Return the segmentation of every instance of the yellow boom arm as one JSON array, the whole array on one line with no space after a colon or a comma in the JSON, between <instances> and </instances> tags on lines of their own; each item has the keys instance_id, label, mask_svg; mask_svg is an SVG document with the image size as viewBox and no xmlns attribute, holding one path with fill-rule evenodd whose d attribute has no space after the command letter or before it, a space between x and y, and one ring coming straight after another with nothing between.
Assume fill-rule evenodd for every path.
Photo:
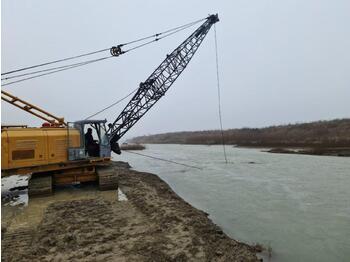
<instances>
[{"instance_id":1,"label":"yellow boom arm","mask_svg":"<svg viewBox=\"0 0 350 262\"><path fill-rule=\"evenodd\" d=\"M55 116L44 110L34 105L30 104L30 103L19 98L9 93L2 90L1 91L1 99L31 114L48 122L52 125L57 126L62 126L62 125L66 126L68 125L64 122L64 118L62 118Z\"/></svg>"}]
</instances>

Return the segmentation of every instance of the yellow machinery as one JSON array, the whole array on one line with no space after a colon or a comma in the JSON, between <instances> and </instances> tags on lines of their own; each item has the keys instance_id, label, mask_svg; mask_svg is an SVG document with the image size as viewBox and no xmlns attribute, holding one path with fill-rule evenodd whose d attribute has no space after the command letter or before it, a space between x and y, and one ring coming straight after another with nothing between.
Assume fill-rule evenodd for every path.
<instances>
[{"instance_id":1,"label":"yellow machinery","mask_svg":"<svg viewBox=\"0 0 350 262\"><path fill-rule=\"evenodd\" d=\"M36 116L46 121L41 128L22 126L2 126L1 131L1 162L2 176L7 176L16 174L32 176L29 183L29 192L31 195L44 194L48 194L52 192L52 185L60 185L93 181L99 181L100 189L104 190L117 188L117 182L114 170L109 167L110 161L110 157L89 157L86 153L84 143L84 137L79 128L74 128L70 127L65 123L63 118L59 118L47 112L42 109L12 95L5 91L1 91L3 100ZM96 123L100 124L105 121L85 121L90 124L93 123L98 127ZM74 153L69 156L70 152L80 152L82 156L77 158Z\"/></svg>"},{"instance_id":2,"label":"yellow machinery","mask_svg":"<svg viewBox=\"0 0 350 262\"><path fill-rule=\"evenodd\" d=\"M8 176L14 174L28 174L32 176L29 183L29 194L51 193L53 185L91 181L98 180L100 189L106 190L117 188L117 174L111 164L111 151L120 154L118 142L122 137L153 106L167 91L185 69L198 49L213 24L219 21L218 14L208 16L204 21L191 35L169 54L146 80L140 84L134 95L117 118L106 127L106 120L84 120L71 123L65 123L63 118L57 117L40 108L14 96L2 90L2 100L7 102L42 119L47 122L40 128L29 128L25 126L2 126L2 176ZM118 56L129 51L120 50L123 45L111 48L110 52L112 56ZM1 75L11 74L10 71ZM24 69L13 71L14 73Z\"/></svg>"},{"instance_id":3,"label":"yellow machinery","mask_svg":"<svg viewBox=\"0 0 350 262\"><path fill-rule=\"evenodd\" d=\"M58 163L67 161L67 147L68 143L67 138L67 132L66 128L25 128L21 127L19 128L13 127L5 128L2 129L2 157L1 161L2 165L2 169L8 170L9 169L24 168L34 166L38 166ZM70 140L69 144L78 147L80 146L80 133L76 130L71 130L70 135Z\"/></svg>"}]
</instances>

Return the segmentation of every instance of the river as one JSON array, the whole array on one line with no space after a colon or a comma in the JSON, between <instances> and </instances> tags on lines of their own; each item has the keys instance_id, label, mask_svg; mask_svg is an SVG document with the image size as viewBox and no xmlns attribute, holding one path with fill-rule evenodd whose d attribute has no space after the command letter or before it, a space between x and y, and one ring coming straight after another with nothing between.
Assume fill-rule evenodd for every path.
<instances>
[{"instance_id":1,"label":"river","mask_svg":"<svg viewBox=\"0 0 350 262\"><path fill-rule=\"evenodd\" d=\"M165 145L147 145L146 150L136 152L183 163L201 168L196 169L152 159L126 152L119 156L113 156L114 160L120 160L129 162L135 170L152 172L158 175L170 185L181 197L194 206L210 214L211 219L233 238L250 244L259 243L271 248L272 256L267 261L280 261L284 262L295 261L350 261L350 158L281 154L274 154L263 152L259 149L249 149L226 146L228 165L224 160L223 150L221 146Z\"/></svg>"}]
</instances>

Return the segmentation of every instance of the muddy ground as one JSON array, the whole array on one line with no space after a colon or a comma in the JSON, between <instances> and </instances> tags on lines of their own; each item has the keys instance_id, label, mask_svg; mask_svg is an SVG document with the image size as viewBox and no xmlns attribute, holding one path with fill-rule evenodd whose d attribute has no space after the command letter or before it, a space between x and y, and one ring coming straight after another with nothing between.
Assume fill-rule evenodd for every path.
<instances>
[{"instance_id":1,"label":"muddy ground","mask_svg":"<svg viewBox=\"0 0 350 262\"><path fill-rule=\"evenodd\" d=\"M259 261L255 254L257 249L229 238L224 232L209 219L207 214L191 206L173 192L169 186L156 175L122 168L116 163L116 169L119 174L119 188L127 195L128 201L118 201L116 191L98 192L96 186L89 185L85 188L65 189L64 193L56 191L55 196L30 200L28 207L21 211L11 208L3 209L2 220L2 261L156 261Z\"/></svg>"}]
</instances>

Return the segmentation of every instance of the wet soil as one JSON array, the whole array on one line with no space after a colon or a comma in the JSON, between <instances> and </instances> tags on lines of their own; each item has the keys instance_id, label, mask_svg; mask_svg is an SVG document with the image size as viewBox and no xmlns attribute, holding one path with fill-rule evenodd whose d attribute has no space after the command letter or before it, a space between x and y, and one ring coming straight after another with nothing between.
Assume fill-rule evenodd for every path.
<instances>
[{"instance_id":1,"label":"wet soil","mask_svg":"<svg viewBox=\"0 0 350 262\"><path fill-rule=\"evenodd\" d=\"M33 212L29 216L17 211L13 212L7 209L7 213L2 215L3 228L2 247L2 261L176 261L258 261L256 254L256 248L236 241L230 238L216 225L209 219L207 214L191 206L172 191L170 187L156 175L130 170L115 163L116 170L119 174L119 186L126 196L128 201L118 201L116 191L101 192L97 191L97 187L85 189L73 189L74 193L62 193L58 192L52 197L29 200L29 204L25 212Z\"/></svg>"}]
</instances>

